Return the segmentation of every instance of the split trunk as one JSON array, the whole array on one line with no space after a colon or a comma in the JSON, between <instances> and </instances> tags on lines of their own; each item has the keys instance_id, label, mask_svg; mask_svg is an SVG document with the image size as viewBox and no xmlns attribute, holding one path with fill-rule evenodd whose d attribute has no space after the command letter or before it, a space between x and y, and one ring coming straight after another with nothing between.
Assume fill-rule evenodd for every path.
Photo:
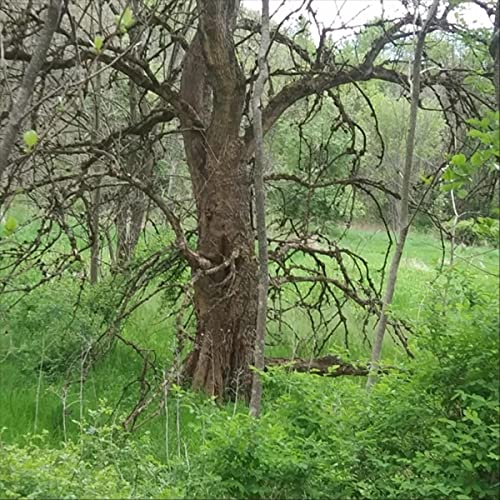
<instances>
[{"instance_id":1,"label":"split trunk","mask_svg":"<svg viewBox=\"0 0 500 500\"><path fill-rule=\"evenodd\" d=\"M181 86L181 97L197 114L204 125L203 130L194 130L192 124L186 117L183 121L184 143L197 210L198 230L197 253L221 269L214 273L201 273L194 279L194 298L197 326L195 345L186 362L185 374L192 382L193 387L220 398L248 398L250 393L257 308L257 267L250 209L251 201L250 178L243 142L240 136L245 94L244 77L236 58L233 37L238 1L199 0L198 5L200 14L198 31L184 59Z\"/></svg>"}]
</instances>

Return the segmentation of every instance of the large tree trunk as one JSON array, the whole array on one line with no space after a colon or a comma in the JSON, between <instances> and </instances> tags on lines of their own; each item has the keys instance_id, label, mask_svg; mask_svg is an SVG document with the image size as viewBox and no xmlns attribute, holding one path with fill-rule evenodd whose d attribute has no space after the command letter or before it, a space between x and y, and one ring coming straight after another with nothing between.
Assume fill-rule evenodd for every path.
<instances>
[{"instance_id":1,"label":"large tree trunk","mask_svg":"<svg viewBox=\"0 0 500 500\"><path fill-rule=\"evenodd\" d=\"M233 41L233 33L238 6L235 0L198 0L200 17L198 30L184 59L181 87L181 96L197 113L206 126L204 131L187 130L184 134L184 142L197 209L198 225L198 253L216 266L226 263L215 273L205 273L195 279L194 296L197 324L195 345L186 362L185 371L194 388L219 397L249 397L250 392L257 305L257 267L255 257L254 239L250 217L250 182L248 170L244 160L243 142L239 136L244 104L245 88L243 75L236 59ZM193 125L185 119L182 124L184 131Z\"/></svg>"},{"instance_id":2,"label":"large tree trunk","mask_svg":"<svg viewBox=\"0 0 500 500\"><path fill-rule=\"evenodd\" d=\"M249 212L250 197L249 182L246 166L241 162L241 144L239 139L224 133L225 125L220 123L221 141L213 152L220 155L216 158L208 158L204 166L207 174L202 185L194 182L198 212L198 253L212 262L214 266L229 262L214 274L205 274L195 281L194 295L197 323L197 332L195 346L186 364L186 374L192 381L193 387L219 397L236 397L238 392L248 398L251 379L249 367L253 362L253 348L255 333L257 302L257 274L253 234L251 228Z\"/></svg>"},{"instance_id":3,"label":"large tree trunk","mask_svg":"<svg viewBox=\"0 0 500 500\"><path fill-rule=\"evenodd\" d=\"M215 265L234 259L234 263L213 274L204 275L195 282L194 295L197 323L197 330L195 346L187 361L186 372L194 387L217 397L235 397L241 394L247 399L250 390L251 376L249 367L253 362L253 349L255 334L257 303L257 272L254 251L254 241L249 218L249 192L245 169L239 162L236 148L228 144L228 149L235 152L223 158L220 164L209 170L215 174L207 183L206 191L201 198L200 208L201 214L198 251L201 255L209 257Z\"/></svg>"}]
</instances>

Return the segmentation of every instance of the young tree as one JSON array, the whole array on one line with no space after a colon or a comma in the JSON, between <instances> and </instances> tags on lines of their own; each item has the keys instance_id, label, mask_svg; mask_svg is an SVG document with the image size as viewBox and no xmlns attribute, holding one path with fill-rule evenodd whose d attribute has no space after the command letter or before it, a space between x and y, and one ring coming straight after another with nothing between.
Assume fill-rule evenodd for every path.
<instances>
[{"instance_id":1,"label":"young tree","mask_svg":"<svg viewBox=\"0 0 500 500\"><path fill-rule=\"evenodd\" d=\"M255 350L254 355L254 365L257 370L264 370L264 359L265 337L267 314L267 303L269 283L267 230L266 223L266 211L264 175L265 157L263 137L261 109L264 86L267 76L267 54L270 44L269 21L269 0L262 0L262 16L261 41L259 49L258 60L259 73L256 81L252 103L253 115L253 127L255 139L255 197L259 268L258 301ZM260 373L253 373L252 391L250 403L250 414L257 418L260 412L262 392L262 382L260 378Z\"/></svg>"},{"instance_id":2,"label":"young tree","mask_svg":"<svg viewBox=\"0 0 500 500\"><path fill-rule=\"evenodd\" d=\"M434 0L428 13L427 18L418 34L410 79L411 97L410 112L408 130L406 141L406 151L402 183L398 238L395 251L392 259L380 316L375 332L375 338L372 350L370 370L366 387L370 388L376 382L382 350L382 346L388 319L388 314L394 295L399 267L410 227L409 222L409 195L412 172L418 109L421 89L421 77L422 59L426 35L436 15L440 0ZM418 3L416 8L418 11Z\"/></svg>"}]
</instances>

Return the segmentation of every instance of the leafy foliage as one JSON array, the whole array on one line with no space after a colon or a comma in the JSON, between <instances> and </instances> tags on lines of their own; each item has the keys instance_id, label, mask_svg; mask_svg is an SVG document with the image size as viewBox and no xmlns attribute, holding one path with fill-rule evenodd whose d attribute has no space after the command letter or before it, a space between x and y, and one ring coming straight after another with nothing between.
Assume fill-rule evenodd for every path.
<instances>
[{"instance_id":1,"label":"leafy foliage","mask_svg":"<svg viewBox=\"0 0 500 500\"><path fill-rule=\"evenodd\" d=\"M78 282L70 277L51 282L51 283L34 291L9 311L9 320L6 326L12 340L11 356L22 360L22 370L28 373L33 373L41 369L50 376L60 375L79 359L101 332L103 326L112 315L114 309L112 285L104 281L97 287L80 288ZM64 296L68 300L60 300Z\"/></svg>"},{"instance_id":2,"label":"leafy foliage","mask_svg":"<svg viewBox=\"0 0 500 500\"><path fill-rule=\"evenodd\" d=\"M455 226L455 239L460 243L468 245L484 243L488 243L492 245L498 245L499 237L499 220L488 217L478 217L459 221ZM453 227L453 221L450 221L447 225L449 228Z\"/></svg>"},{"instance_id":3,"label":"leafy foliage","mask_svg":"<svg viewBox=\"0 0 500 500\"><path fill-rule=\"evenodd\" d=\"M26 147L27 151L30 151L35 147L39 140L37 132L34 130L28 130L24 132L23 136L23 140Z\"/></svg>"},{"instance_id":4,"label":"leafy foliage","mask_svg":"<svg viewBox=\"0 0 500 500\"><path fill-rule=\"evenodd\" d=\"M461 153L453 155L449 166L445 171L443 175L443 183L441 187L442 191L450 191L456 188L460 197L465 197L467 193L466 189L470 183L474 174L481 168L499 169L498 163L500 159L500 139L499 128L500 112L494 113L490 112L482 119L470 119L466 122L472 127L468 132L468 136L474 139L477 144L475 150L468 159L465 154Z\"/></svg>"}]
</instances>

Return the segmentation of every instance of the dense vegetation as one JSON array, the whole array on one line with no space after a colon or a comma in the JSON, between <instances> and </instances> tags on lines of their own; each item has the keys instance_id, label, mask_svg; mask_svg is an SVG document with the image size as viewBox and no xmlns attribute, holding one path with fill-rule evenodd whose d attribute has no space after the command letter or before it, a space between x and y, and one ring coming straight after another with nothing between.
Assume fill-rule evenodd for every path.
<instances>
[{"instance_id":1,"label":"dense vegetation","mask_svg":"<svg viewBox=\"0 0 500 500\"><path fill-rule=\"evenodd\" d=\"M499 332L499 11L495 2L403 2L401 9L361 23L339 11L349 29L336 24L331 32L318 23L315 0L304 5L282 23L248 8L248 2L155 0L0 3L0 44L5 38L0 79L0 355L0 498L244 498L495 499L500 495ZM265 353L258 371L258 321L263 241L269 256ZM265 204L259 206L259 153L264 159ZM466 16L479 11L495 25L473 27ZM384 315L382 358L373 355L374 341ZM398 250L394 297L385 293ZM422 81L415 86L414 63L422 63ZM272 48L258 50L267 28ZM415 138L407 131L415 109ZM263 209L267 224L259 227L258 208ZM255 384L262 384L262 399L254 397Z\"/></svg>"}]
</instances>

